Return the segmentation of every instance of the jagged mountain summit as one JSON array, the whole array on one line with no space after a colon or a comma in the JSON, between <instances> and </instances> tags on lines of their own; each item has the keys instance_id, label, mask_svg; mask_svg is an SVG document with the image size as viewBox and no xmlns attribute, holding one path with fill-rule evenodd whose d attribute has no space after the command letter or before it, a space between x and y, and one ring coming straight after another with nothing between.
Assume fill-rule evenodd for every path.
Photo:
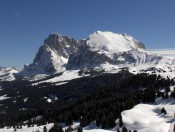
<instances>
[{"instance_id":1,"label":"jagged mountain summit","mask_svg":"<svg viewBox=\"0 0 175 132\"><path fill-rule=\"evenodd\" d=\"M77 50L79 46L83 41L74 39L66 36L63 36L57 33L52 33L54 34L50 34L48 38L44 40L44 45L43 45L39 48L38 52L35 57L33 63L29 65L25 65L23 70L20 73L21 76L25 76L27 78L33 78L33 77L38 79L41 78L46 75L50 75L62 72L66 70L66 65L68 61L70 54L77 52Z\"/></svg>"},{"instance_id":2,"label":"jagged mountain summit","mask_svg":"<svg viewBox=\"0 0 175 132\"><path fill-rule=\"evenodd\" d=\"M158 73L163 72L175 72L175 59L172 57L164 57L154 54L149 53L145 48L144 44L130 36L125 34L119 34L108 32L97 31L90 35L87 39L77 40L73 38L61 35L57 33L52 33L44 40L44 44L39 48L38 52L35 57L32 64L25 65L23 70L16 74L16 77L20 77L25 78L29 80L36 80L44 78L47 76L58 74L58 73L62 74L61 80L63 81L67 78L71 79L76 76L76 78L80 76L79 72L88 74L88 70L94 71L107 72L118 72L123 69L127 69L131 72L139 73L140 72Z\"/></svg>"}]
</instances>

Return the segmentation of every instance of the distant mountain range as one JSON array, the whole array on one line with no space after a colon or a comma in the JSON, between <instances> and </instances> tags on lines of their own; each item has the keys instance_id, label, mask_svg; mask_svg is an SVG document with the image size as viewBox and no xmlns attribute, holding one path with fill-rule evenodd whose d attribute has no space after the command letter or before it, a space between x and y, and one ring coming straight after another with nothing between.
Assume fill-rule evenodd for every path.
<instances>
[{"instance_id":1,"label":"distant mountain range","mask_svg":"<svg viewBox=\"0 0 175 132\"><path fill-rule=\"evenodd\" d=\"M20 70L17 69L13 67L11 68L0 67L0 81L10 81L15 80L14 74L19 73Z\"/></svg>"},{"instance_id":2,"label":"distant mountain range","mask_svg":"<svg viewBox=\"0 0 175 132\"><path fill-rule=\"evenodd\" d=\"M119 34L108 32L97 31L90 35L87 39L81 40L77 40L73 38L61 35L57 33L50 34L44 41L44 44L40 47L36 56L31 64L27 65L20 71L13 68L0 68L0 81L10 81L19 78L30 80L37 80L45 78L50 76L57 75L52 81L64 81L83 76L88 76L93 72L110 72L114 73L118 72L122 70L128 70L133 73L138 73L142 72L151 73L161 74L161 75L173 77L175 72L175 59L172 57L167 57L155 54L155 53L159 53L163 55L168 54L175 54L173 50L165 51L155 50L151 50L147 51L143 43L126 34Z\"/></svg>"},{"instance_id":3,"label":"distant mountain range","mask_svg":"<svg viewBox=\"0 0 175 132\"><path fill-rule=\"evenodd\" d=\"M147 50L151 53L158 54L162 56L168 56L175 57L175 49L149 49Z\"/></svg>"}]
</instances>

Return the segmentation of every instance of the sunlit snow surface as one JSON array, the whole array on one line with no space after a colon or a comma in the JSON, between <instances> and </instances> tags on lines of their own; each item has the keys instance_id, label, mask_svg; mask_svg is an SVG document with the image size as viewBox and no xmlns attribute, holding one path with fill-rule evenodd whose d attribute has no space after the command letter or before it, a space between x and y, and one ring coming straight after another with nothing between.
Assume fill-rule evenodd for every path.
<instances>
[{"instance_id":1,"label":"sunlit snow surface","mask_svg":"<svg viewBox=\"0 0 175 132\"><path fill-rule=\"evenodd\" d=\"M154 105L142 104L138 104L140 105L136 105L133 109L122 112L123 121L126 127L131 130L137 130L140 132L167 132L169 129L171 121L172 122L174 122L174 118L175 105L164 105L166 106L160 105ZM167 115L164 115L160 113L160 112L163 107L166 109L167 113Z\"/></svg>"},{"instance_id":2,"label":"sunlit snow surface","mask_svg":"<svg viewBox=\"0 0 175 132\"><path fill-rule=\"evenodd\" d=\"M124 52L135 49L139 49L137 43L140 42L136 40L132 37L128 35L124 34L117 34L110 32L106 32L98 31L94 33L95 34L90 35L88 40L87 43L90 47L90 50L95 51L97 51L102 50L112 52L110 53Z\"/></svg>"},{"instance_id":3,"label":"sunlit snow surface","mask_svg":"<svg viewBox=\"0 0 175 132\"><path fill-rule=\"evenodd\" d=\"M170 130L170 126L175 123L175 119L174 115L175 111L175 99L172 98L166 99L157 98L155 103L153 104L139 104L133 107L132 109L123 111L122 113L123 121L126 127L130 130L136 130L139 132L167 132ZM162 114L161 113L161 109L164 107L167 113L166 115ZM174 86L170 86L171 92L174 88Z\"/></svg>"},{"instance_id":4,"label":"sunlit snow surface","mask_svg":"<svg viewBox=\"0 0 175 132\"><path fill-rule=\"evenodd\" d=\"M82 77L83 76L79 76L78 72L80 71L78 70L70 70L72 71L67 71L63 72L63 74L57 77L52 78L45 81L42 81L38 83L34 83L33 85L36 85L42 83L56 83L56 85L61 85L66 83L68 82L64 82L62 81L67 81L78 78Z\"/></svg>"}]
</instances>

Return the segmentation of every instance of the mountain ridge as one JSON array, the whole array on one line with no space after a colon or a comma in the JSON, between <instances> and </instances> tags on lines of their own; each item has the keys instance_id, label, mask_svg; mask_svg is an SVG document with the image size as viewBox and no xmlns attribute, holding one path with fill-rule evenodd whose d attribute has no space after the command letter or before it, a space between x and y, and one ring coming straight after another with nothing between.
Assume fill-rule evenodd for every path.
<instances>
[{"instance_id":1,"label":"mountain ridge","mask_svg":"<svg viewBox=\"0 0 175 132\"><path fill-rule=\"evenodd\" d=\"M70 37L64 36L58 33L53 33L48 36L44 41L43 45L41 45L32 63L28 65L24 65L24 68L20 71L15 73L15 78L21 78L29 80L39 80L52 75L60 73L63 73L64 77L67 75L72 77L67 78L82 77L79 75L79 71L88 75L89 71L113 72L117 72L124 68L128 69L131 72L136 71L136 73L143 72L147 72L151 73L151 72L159 74L160 72L164 72L175 71L175 58L164 57L159 55L153 54L146 50L145 45L141 42L130 36L126 34L118 34L107 31L97 31L92 34L86 39L82 39L78 40ZM76 70L75 72L72 70Z\"/></svg>"}]
</instances>

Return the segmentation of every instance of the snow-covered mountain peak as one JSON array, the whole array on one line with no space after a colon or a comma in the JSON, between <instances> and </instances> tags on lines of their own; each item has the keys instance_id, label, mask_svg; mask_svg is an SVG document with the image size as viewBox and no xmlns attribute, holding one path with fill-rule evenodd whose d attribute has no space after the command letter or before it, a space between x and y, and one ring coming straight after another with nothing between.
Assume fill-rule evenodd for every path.
<instances>
[{"instance_id":1,"label":"snow-covered mountain peak","mask_svg":"<svg viewBox=\"0 0 175 132\"><path fill-rule=\"evenodd\" d=\"M91 51L98 51L102 50L107 51L113 53L122 52L126 52L131 50L140 49L145 49L144 45L142 43L130 36L125 34L118 34L110 32L104 31L106 32L99 31L97 31L90 35L88 39L87 44L90 48Z\"/></svg>"}]
</instances>

